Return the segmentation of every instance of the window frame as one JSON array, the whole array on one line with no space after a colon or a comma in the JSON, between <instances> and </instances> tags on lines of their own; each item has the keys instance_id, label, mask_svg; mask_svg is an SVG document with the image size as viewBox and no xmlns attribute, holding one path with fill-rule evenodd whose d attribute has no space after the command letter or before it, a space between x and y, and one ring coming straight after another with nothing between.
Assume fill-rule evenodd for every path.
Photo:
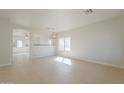
<instances>
[{"instance_id":1,"label":"window frame","mask_svg":"<svg viewBox=\"0 0 124 93\"><path fill-rule=\"evenodd\" d=\"M59 37L58 44L58 50L60 51L64 51L66 52L69 51L67 52L71 51L71 37L61 37L60 39ZM63 39L63 49L59 48L61 47L61 43L60 45L61 41L59 40ZM67 43L66 45L66 41L68 38L69 40L69 48L68 48L65 46L68 45Z\"/></svg>"},{"instance_id":2,"label":"window frame","mask_svg":"<svg viewBox=\"0 0 124 93\"><path fill-rule=\"evenodd\" d=\"M16 40L16 48L23 48L23 40ZM21 41L22 42L21 46L22 45L21 47L18 46L18 42Z\"/></svg>"}]
</instances>

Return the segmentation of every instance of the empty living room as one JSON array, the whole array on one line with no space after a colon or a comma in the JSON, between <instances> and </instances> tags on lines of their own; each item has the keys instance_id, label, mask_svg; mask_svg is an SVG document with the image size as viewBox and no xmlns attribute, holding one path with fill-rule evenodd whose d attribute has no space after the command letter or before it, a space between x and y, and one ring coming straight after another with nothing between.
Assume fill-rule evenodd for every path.
<instances>
[{"instance_id":1,"label":"empty living room","mask_svg":"<svg viewBox=\"0 0 124 93\"><path fill-rule=\"evenodd\" d=\"M0 83L11 84L120 84L124 83L124 9L1 9L0 12L0 73Z\"/></svg>"}]
</instances>

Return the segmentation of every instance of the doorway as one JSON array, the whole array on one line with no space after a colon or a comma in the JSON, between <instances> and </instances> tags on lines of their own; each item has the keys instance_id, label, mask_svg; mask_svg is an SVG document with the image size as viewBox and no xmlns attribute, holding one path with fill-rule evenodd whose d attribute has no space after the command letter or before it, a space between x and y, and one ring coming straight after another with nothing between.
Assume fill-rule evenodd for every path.
<instances>
[{"instance_id":1,"label":"doorway","mask_svg":"<svg viewBox=\"0 0 124 93\"><path fill-rule=\"evenodd\" d=\"M28 59L29 59L30 53L30 32L28 30L20 29L14 29L13 32L13 58L15 62L16 60L16 62L25 58Z\"/></svg>"}]
</instances>

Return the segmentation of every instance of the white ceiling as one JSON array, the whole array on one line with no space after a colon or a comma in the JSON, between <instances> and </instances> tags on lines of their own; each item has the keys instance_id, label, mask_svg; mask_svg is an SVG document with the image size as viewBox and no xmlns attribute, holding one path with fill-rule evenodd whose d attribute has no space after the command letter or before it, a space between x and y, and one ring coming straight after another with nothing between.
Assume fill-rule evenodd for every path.
<instances>
[{"instance_id":1,"label":"white ceiling","mask_svg":"<svg viewBox=\"0 0 124 93\"><path fill-rule=\"evenodd\" d=\"M107 9L101 10L100 8L99 10L93 9L94 12L92 14L86 15L85 15L84 11L86 10L80 9L49 9L43 10L45 9L33 10L34 9L26 10L27 9L23 10L2 10L1 8L0 13L0 17L2 17L9 18L13 24L16 24L22 26L34 28L47 29L48 27L52 28L56 28L54 30L55 32L64 31L75 28L83 26L90 24L110 18L122 15L124 15L124 10L120 10L114 9L113 10L109 9L105 10Z\"/></svg>"}]
</instances>

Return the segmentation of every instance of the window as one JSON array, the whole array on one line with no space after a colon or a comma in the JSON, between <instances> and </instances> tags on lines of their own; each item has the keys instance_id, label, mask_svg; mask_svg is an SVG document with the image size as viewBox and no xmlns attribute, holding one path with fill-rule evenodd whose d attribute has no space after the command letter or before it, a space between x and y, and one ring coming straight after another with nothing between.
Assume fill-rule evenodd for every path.
<instances>
[{"instance_id":1,"label":"window","mask_svg":"<svg viewBox=\"0 0 124 93\"><path fill-rule=\"evenodd\" d=\"M51 47L52 43L52 40L50 38L49 40L49 44Z\"/></svg>"},{"instance_id":2,"label":"window","mask_svg":"<svg viewBox=\"0 0 124 93\"><path fill-rule=\"evenodd\" d=\"M70 47L71 42L71 38L69 37L65 37L67 38L60 38L59 41L59 50L62 51L70 51L71 49L70 50L71 45Z\"/></svg>"},{"instance_id":3,"label":"window","mask_svg":"<svg viewBox=\"0 0 124 93\"><path fill-rule=\"evenodd\" d=\"M17 46L16 44L17 48L22 48L23 47L23 43L22 40L17 40Z\"/></svg>"},{"instance_id":4,"label":"window","mask_svg":"<svg viewBox=\"0 0 124 93\"><path fill-rule=\"evenodd\" d=\"M64 51L64 38L60 38L59 41L59 49L60 51Z\"/></svg>"},{"instance_id":5,"label":"window","mask_svg":"<svg viewBox=\"0 0 124 93\"><path fill-rule=\"evenodd\" d=\"M65 51L70 51L70 43L71 39L68 37L69 38L65 38Z\"/></svg>"}]
</instances>

